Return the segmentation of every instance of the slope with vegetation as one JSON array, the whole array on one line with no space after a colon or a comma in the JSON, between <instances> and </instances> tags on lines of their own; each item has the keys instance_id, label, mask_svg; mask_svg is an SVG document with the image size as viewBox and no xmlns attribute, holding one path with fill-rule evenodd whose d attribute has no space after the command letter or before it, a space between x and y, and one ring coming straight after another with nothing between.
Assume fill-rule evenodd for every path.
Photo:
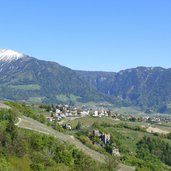
<instances>
[{"instance_id":1,"label":"slope with vegetation","mask_svg":"<svg viewBox=\"0 0 171 171\"><path fill-rule=\"evenodd\" d=\"M106 94L112 97L119 98L124 101L126 106L130 106L130 105L139 107L145 111L156 111L160 113L171 112L170 108L171 96L171 69L166 69L158 67L136 67L138 68L129 69L121 71L117 73L97 72L91 72L77 71L77 73L80 77L80 78L85 80L98 91Z\"/></svg>"},{"instance_id":2,"label":"slope with vegetation","mask_svg":"<svg viewBox=\"0 0 171 171\"><path fill-rule=\"evenodd\" d=\"M0 62L0 98L3 99L20 100L31 101L49 103L63 102L59 95L62 95L67 98L68 98L67 103L73 103L76 101L84 102L93 101L105 101L105 95L100 94L92 87L87 84L84 80L80 79L78 75L72 70L66 67L60 65L54 62L49 62L40 60L26 56L22 58L15 61L9 62ZM75 97L75 101L73 100Z\"/></svg>"},{"instance_id":3,"label":"slope with vegetation","mask_svg":"<svg viewBox=\"0 0 171 171\"><path fill-rule=\"evenodd\" d=\"M80 171L107 170L115 169L112 160L110 160L105 164L94 160L78 149L74 146L67 142L62 141L55 138L54 136L46 135L29 130L19 128L14 124L18 122L17 118L22 115L26 115L41 121L43 123L44 121L43 116L35 114L31 107L26 105L12 102L6 102L12 109L0 109L0 136L1 134L0 141L0 170L7 171L40 171L57 171L61 170L61 171L65 170L67 171L76 170Z\"/></svg>"},{"instance_id":4,"label":"slope with vegetation","mask_svg":"<svg viewBox=\"0 0 171 171\"><path fill-rule=\"evenodd\" d=\"M88 117L86 118L80 118L69 122L75 130L70 133L80 139L84 144L93 149L99 151L104 154L108 153L111 154L113 148L119 149L120 155L120 161L127 165L135 166L137 171L149 171L153 170L158 171L167 170L171 170L171 132L168 134L148 133L145 127L140 125L144 124L143 123L123 121L114 121L113 119L97 118ZM107 144L103 144L101 140L96 136L92 136L93 130L98 130L104 133L110 134L110 142ZM80 130L76 129L79 124Z\"/></svg>"}]
</instances>

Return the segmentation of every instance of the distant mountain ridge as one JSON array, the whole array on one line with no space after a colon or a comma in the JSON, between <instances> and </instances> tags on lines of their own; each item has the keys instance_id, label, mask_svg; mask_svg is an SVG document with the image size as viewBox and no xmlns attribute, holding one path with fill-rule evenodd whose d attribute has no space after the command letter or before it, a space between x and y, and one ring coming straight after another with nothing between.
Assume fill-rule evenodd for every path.
<instances>
[{"instance_id":1,"label":"distant mountain ridge","mask_svg":"<svg viewBox=\"0 0 171 171\"><path fill-rule=\"evenodd\" d=\"M153 110L160 112L171 112L171 69L166 69L159 67L140 67L124 70L116 73L114 72L102 72L80 71L76 71L60 65L60 64L54 62L44 61L7 49L0 49L0 99L23 100L32 102L47 103L53 103L62 102L74 104L76 102L88 102L92 101L97 102L104 102L106 101L116 105L132 105L137 106L147 111Z\"/></svg>"},{"instance_id":2,"label":"distant mountain ridge","mask_svg":"<svg viewBox=\"0 0 171 171\"><path fill-rule=\"evenodd\" d=\"M94 72L77 71L81 78L87 81L91 86L95 87L98 91L109 95L116 98L116 97L127 102L127 104L138 106L145 110L154 110L160 112L170 112L171 92L171 69L166 69L159 67L136 67L138 68L129 69L121 71L117 73Z\"/></svg>"},{"instance_id":3,"label":"distant mountain ridge","mask_svg":"<svg viewBox=\"0 0 171 171\"><path fill-rule=\"evenodd\" d=\"M9 56L7 55L5 60L5 56L0 53L0 57L4 56L0 60L0 95L1 99L22 100L30 100L30 101L38 99L40 102L44 102L55 103L60 101L63 94L65 96L62 98L68 98L67 103L71 99L77 100L85 102L95 100L100 101L104 101L104 95L99 94L94 88L88 86L88 84L83 80L81 80L79 76L72 70L66 67L60 65L54 62L43 61L35 58L24 55L20 58L15 54L19 54L13 51L14 57L13 55Z\"/></svg>"}]
</instances>

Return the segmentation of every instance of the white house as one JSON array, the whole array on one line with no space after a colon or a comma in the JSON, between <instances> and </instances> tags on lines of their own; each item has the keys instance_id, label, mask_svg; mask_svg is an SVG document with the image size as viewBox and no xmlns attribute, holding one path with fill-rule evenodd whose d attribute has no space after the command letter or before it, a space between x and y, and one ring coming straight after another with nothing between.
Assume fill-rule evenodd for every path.
<instances>
[{"instance_id":1,"label":"white house","mask_svg":"<svg viewBox=\"0 0 171 171\"><path fill-rule=\"evenodd\" d=\"M88 112L84 111L83 111L79 114L82 116L88 116L89 114L89 110Z\"/></svg>"},{"instance_id":2,"label":"white house","mask_svg":"<svg viewBox=\"0 0 171 171\"><path fill-rule=\"evenodd\" d=\"M58 113L62 112L58 109L56 109L56 114L60 114Z\"/></svg>"},{"instance_id":3,"label":"white house","mask_svg":"<svg viewBox=\"0 0 171 171\"><path fill-rule=\"evenodd\" d=\"M98 117L99 115L98 116L98 111L94 111L93 117Z\"/></svg>"}]
</instances>

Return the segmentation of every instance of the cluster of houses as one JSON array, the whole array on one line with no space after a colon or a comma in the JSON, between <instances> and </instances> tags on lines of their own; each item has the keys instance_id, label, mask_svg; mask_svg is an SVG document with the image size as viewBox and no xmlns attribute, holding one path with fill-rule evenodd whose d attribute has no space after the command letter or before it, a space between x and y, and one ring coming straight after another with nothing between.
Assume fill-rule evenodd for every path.
<instances>
[{"instance_id":1,"label":"cluster of houses","mask_svg":"<svg viewBox=\"0 0 171 171\"><path fill-rule=\"evenodd\" d=\"M143 122L160 123L161 121L166 122L171 122L171 117L164 115L155 115L157 116L151 115L152 116L148 115L139 117L135 117L135 115L123 115L116 112L112 112L109 110L102 109L98 110L89 109L84 107L85 108L81 108L81 109L74 106L64 105L58 105L50 111L51 115L48 119L49 122L56 121L60 121L65 118L68 117L82 117L89 116L102 118L100 117L112 117L116 119L125 120L136 121Z\"/></svg>"},{"instance_id":2,"label":"cluster of houses","mask_svg":"<svg viewBox=\"0 0 171 171\"><path fill-rule=\"evenodd\" d=\"M103 116L108 117L109 116L109 112L105 110L98 110L100 111L96 110L95 110L92 115L94 117L105 117Z\"/></svg>"},{"instance_id":3,"label":"cluster of houses","mask_svg":"<svg viewBox=\"0 0 171 171\"><path fill-rule=\"evenodd\" d=\"M50 111L51 115L52 116L48 117L48 121L50 122L55 121L59 121L67 117L74 117L81 116L85 116L89 115L89 111L80 111L82 110L78 109L77 108L72 106L72 107L68 105L59 105L55 107L56 108Z\"/></svg>"},{"instance_id":4,"label":"cluster of houses","mask_svg":"<svg viewBox=\"0 0 171 171\"><path fill-rule=\"evenodd\" d=\"M132 121L147 122L153 123L156 124L160 124L162 122L167 122L165 123L171 122L171 117L166 115L155 115L157 116L151 115L153 116L148 115L139 117L136 117L132 115L128 115L126 119Z\"/></svg>"},{"instance_id":5,"label":"cluster of houses","mask_svg":"<svg viewBox=\"0 0 171 171\"><path fill-rule=\"evenodd\" d=\"M148 120L154 123L156 123L167 122L165 123L171 122L171 117L169 116L161 115L157 115L159 116L153 116L151 117L147 116L149 117Z\"/></svg>"},{"instance_id":6,"label":"cluster of houses","mask_svg":"<svg viewBox=\"0 0 171 171\"><path fill-rule=\"evenodd\" d=\"M48 121L50 122L55 121L60 121L65 118L68 117L83 117L87 116L100 117L108 117L109 115L109 111L103 110L105 109L101 110L84 109L80 109L76 107L65 105L58 105L60 106L56 106L55 109L54 109L50 111L51 115L52 116L48 117Z\"/></svg>"}]
</instances>

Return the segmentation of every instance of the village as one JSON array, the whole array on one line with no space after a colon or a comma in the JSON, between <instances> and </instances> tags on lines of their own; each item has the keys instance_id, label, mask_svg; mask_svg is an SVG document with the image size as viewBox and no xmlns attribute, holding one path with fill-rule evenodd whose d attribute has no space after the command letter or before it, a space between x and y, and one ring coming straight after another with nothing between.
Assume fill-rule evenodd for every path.
<instances>
[{"instance_id":1,"label":"village","mask_svg":"<svg viewBox=\"0 0 171 171\"><path fill-rule=\"evenodd\" d=\"M93 116L94 117L107 117L111 116L111 111L107 111L103 109L104 110L96 110L85 108L86 109L81 109L73 106L65 105L57 105L56 107L52 107L52 110L50 110L50 117L47 118L49 122L56 121L60 121L65 118L70 117L76 118L79 117Z\"/></svg>"},{"instance_id":2,"label":"village","mask_svg":"<svg viewBox=\"0 0 171 171\"><path fill-rule=\"evenodd\" d=\"M116 120L122 120L136 122L134 121L141 122L145 122L157 124L161 124L161 122L167 123L171 122L171 116L165 115L160 115L156 114L156 115L147 114L140 116L138 116L131 114L124 115L114 111L103 109L105 108L98 109L94 109L83 107L79 108L74 106L64 105L63 105L59 104L61 105L52 106L49 110L50 116L47 118L48 122L52 122L55 121L60 123L66 118L73 119L81 117L91 116L96 118L100 118L107 117L113 118Z\"/></svg>"}]
</instances>

